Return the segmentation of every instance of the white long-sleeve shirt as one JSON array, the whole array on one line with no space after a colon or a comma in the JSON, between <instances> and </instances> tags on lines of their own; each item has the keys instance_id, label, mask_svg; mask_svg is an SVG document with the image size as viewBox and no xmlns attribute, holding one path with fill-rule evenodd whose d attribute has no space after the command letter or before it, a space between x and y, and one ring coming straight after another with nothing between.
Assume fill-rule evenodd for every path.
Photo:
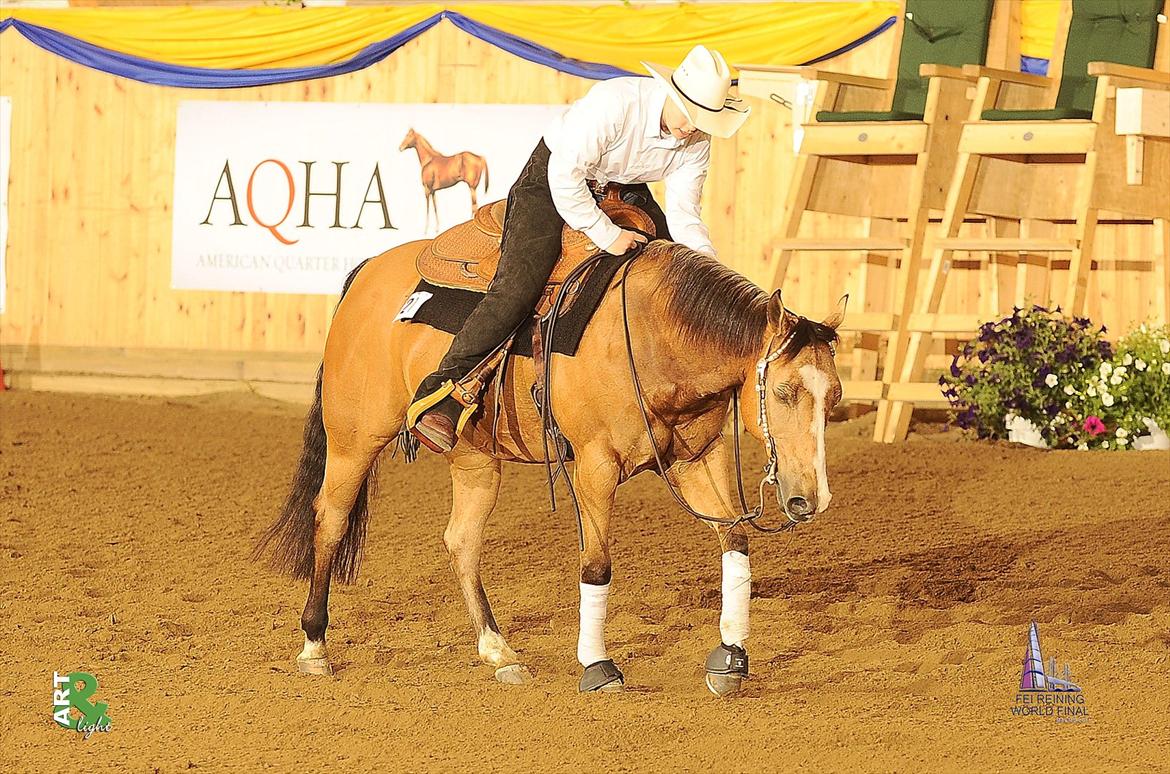
<instances>
[{"instance_id":1,"label":"white long-sleeve shirt","mask_svg":"<svg viewBox=\"0 0 1170 774\"><path fill-rule=\"evenodd\" d=\"M668 95L666 87L652 78L624 77L599 82L548 127L543 137L550 150L548 179L553 201L561 217L570 227L584 232L602 250L612 245L622 231L600 209L586 186L587 178L602 183L646 183L664 180L666 184L665 216L673 238L695 250L715 256L708 230L700 219L700 199L710 160L710 136L697 131L686 140L679 140L661 130L661 114Z\"/></svg>"}]
</instances>

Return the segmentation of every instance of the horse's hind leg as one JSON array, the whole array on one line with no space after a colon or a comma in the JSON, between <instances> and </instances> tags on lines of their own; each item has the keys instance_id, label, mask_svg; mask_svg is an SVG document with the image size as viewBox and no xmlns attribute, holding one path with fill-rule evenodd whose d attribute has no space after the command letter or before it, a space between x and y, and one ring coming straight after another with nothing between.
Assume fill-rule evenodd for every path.
<instances>
[{"instance_id":1,"label":"horse's hind leg","mask_svg":"<svg viewBox=\"0 0 1170 774\"><path fill-rule=\"evenodd\" d=\"M480 559L485 525L496 504L501 475L501 462L477 451L450 456L453 489L452 512L443 538L477 634L478 653L481 660L495 668L495 675L500 682L516 684L528 681L531 675L501 634L482 584L480 573Z\"/></svg>"},{"instance_id":2,"label":"horse's hind leg","mask_svg":"<svg viewBox=\"0 0 1170 774\"><path fill-rule=\"evenodd\" d=\"M341 560L349 567L356 567L364 536L368 504L365 500L368 495L367 480L375 459L385 445L385 440L371 439L364 447L354 450L338 448L333 442L329 443L323 484L316 501L316 520L313 540L314 548L314 562L309 591L301 621L305 637L304 647L297 659L298 670L310 674L331 674L332 670L326 653L325 634L328 623L328 599L330 582L336 560ZM338 548L349 534L342 557L338 556Z\"/></svg>"}]
</instances>

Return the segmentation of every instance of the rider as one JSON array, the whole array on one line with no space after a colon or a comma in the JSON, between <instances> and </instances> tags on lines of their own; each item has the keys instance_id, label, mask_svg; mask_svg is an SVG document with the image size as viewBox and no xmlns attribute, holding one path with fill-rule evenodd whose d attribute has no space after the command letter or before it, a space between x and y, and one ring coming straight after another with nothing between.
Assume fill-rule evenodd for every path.
<instances>
[{"instance_id":1,"label":"rider","mask_svg":"<svg viewBox=\"0 0 1170 774\"><path fill-rule=\"evenodd\" d=\"M700 221L700 198L710 159L710 136L732 137L751 112L727 97L731 73L722 55L701 45L694 47L676 70L643 62L653 78L623 77L600 82L549 126L508 195L499 263L494 281L454 339L438 370L423 379L407 415L411 433L430 449L445 453L455 446L460 415L469 410L451 396L455 386L532 312L560 254L563 223L586 234L598 246L611 255L622 255L646 239L642 234L617 227L600 209L588 184L627 183L625 200L640 206L653 220L659 237L672 238L700 252L715 256L706 226ZM662 180L666 183L667 209L665 217L644 183Z\"/></svg>"}]
</instances>

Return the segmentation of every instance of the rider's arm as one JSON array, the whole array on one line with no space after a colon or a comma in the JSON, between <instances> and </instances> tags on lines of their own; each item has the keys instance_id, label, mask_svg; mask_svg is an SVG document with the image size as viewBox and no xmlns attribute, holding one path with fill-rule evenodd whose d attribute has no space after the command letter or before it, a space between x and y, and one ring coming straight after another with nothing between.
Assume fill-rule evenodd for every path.
<instances>
[{"instance_id":1,"label":"rider's arm","mask_svg":"<svg viewBox=\"0 0 1170 774\"><path fill-rule=\"evenodd\" d=\"M596 245L604 250L613 244L622 231L600 209L586 185L587 171L620 135L625 117L624 107L609 91L595 88L572 106L546 137L550 150L548 169L549 187L556 210L571 228L584 232Z\"/></svg>"},{"instance_id":2,"label":"rider's arm","mask_svg":"<svg viewBox=\"0 0 1170 774\"><path fill-rule=\"evenodd\" d=\"M710 138L703 138L689 147L682 162L665 176L666 198L665 214L672 238L699 252L715 257L716 253L711 242L708 229L700 218L700 203L703 186L706 179L710 156Z\"/></svg>"}]
</instances>

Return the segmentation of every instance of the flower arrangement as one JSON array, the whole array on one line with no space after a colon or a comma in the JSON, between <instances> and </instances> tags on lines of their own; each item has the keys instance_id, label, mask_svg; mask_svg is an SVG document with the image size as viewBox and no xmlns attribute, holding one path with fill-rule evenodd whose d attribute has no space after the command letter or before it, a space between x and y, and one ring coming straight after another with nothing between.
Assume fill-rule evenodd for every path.
<instances>
[{"instance_id":1,"label":"flower arrangement","mask_svg":"<svg viewBox=\"0 0 1170 774\"><path fill-rule=\"evenodd\" d=\"M1053 448L1132 448L1135 439L1147 434L1164 438L1161 429L1170 428L1170 327L1154 328L1145 325L1119 340L1116 350L1104 339L1105 327L1095 328L1087 318L1064 318L1059 307L1053 310L1035 305L1029 309L1016 308L1010 317L982 325L977 338L962 347L939 383L955 411L957 424L985 439L1011 439Z\"/></svg>"}]
</instances>

